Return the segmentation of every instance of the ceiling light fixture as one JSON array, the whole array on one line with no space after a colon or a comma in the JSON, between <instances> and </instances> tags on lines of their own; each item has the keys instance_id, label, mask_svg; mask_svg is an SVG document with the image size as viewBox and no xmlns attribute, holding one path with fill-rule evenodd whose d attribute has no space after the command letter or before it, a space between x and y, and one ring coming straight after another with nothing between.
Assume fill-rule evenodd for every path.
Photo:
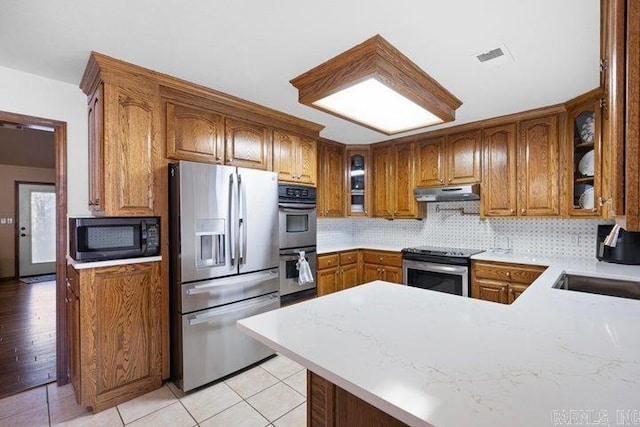
<instances>
[{"instance_id":1,"label":"ceiling light fixture","mask_svg":"<svg viewBox=\"0 0 640 427\"><path fill-rule=\"evenodd\" d=\"M383 38L379 34L375 36L327 61L290 81L292 85L298 89L300 103L326 112L389 135L395 134L436 124L455 120L455 110L463 103Z\"/></svg>"}]
</instances>

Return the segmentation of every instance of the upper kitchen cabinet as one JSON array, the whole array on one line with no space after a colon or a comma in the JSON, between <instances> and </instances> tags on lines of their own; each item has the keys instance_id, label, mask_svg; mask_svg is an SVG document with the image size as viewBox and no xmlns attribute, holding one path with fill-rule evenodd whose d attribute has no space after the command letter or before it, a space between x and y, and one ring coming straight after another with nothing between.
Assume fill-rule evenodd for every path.
<instances>
[{"instance_id":1,"label":"upper kitchen cabinet","mask_svg":"<svg viewBox=\"0 0 640 427\"><path fill-rule=\"evenodd\" d=\"M94 214L115 216L148 215L156 215L159 209L155 202L156 187L159 179L158 168L163 153L158 149L160 142L159 92L158 85L144 79L126 76L110 69L110 60L92 55L81 84L82 88L88 96L89 146L89 208Z\"/></svg>"},{"instance_id":2,"label":"upper kitchen cabinet","mask_svg":"<svg viewBox=\"0 0 640 427\"><path fill-rule=\"evenodd\" d=\"M306 185L316 186L317 182L317 145L316 140L309 138L293 134L276 128L273 133L273 170L277 172L279 181L288 182Z\"/></svg>"},{"instance_id":3,"label":"upper kitchen cabinet","mask_svg":"<svg viewBox=\"0 0 640 427\"><path fill-rule=\"evenodd\" d=\"M372 149L373 181L373 216L391 219L400 218L423 218L425 214L425 205L417 203L413 192L415 185L415 142L402 142L400 143L384 143L374 145Z\"/></svg>"},{"instance_id":4,"label":"upper kitchen cabinet","mask_svg":"<svg viewBox=\"0 0 640 427\"><path fill-rule=\"evenodd\" d=\"M446 157L447 161L446 172L446 185L456 185L480 182L481 178L481 140L482 134L480 129L465 132L447 136L446 141Z\"/></svg>"},{"instance_id":5,"label":"upper kitchen cabinet","mask_svg":"<svg viewBox=\"0 0 640 427\"><path fill-rule=\"evenodd\" d=\"M418 142L418 150L419 162L417 187L434 187L446 185L457 185L481 182L481 153L482 134L480 129L438 137L428 138Z\"/></svg>"},{"instance_id":6,"label":"upper kitchen cabinet","mask_svg":"<svg viewBox=\"0 0 640 427\"><path fill-rule=\"evenodd\" d=\"M559 197L559 158L560 152L559 135L559 114L552 114L547 116L521 121L519 125L518 158L517 164L518 174L518 216L560 216Z\"/></svg>"},{"instance_id":7,"label":"upper kitchen cabinet","mask_svg":"<svg viewBox=\"0 0 640 427\"><path fill-rule=\"evenodd\" d=\"M208 110L175 102L166 102L166 124L167 158L179 160L186 160L211 163L224 163L224 119L221 114Z\"/></svg>"},{"instance_id":8,"label":"upper kitchen cabinet","mask_svg":"<svg viewBox=\"0 0 640 427\"><path fill-rule=\"evenodd\" d=\"M566 186L566 208L569 216L592 217L598 217L602 215L601 166L602 147L601 128L602 116L601 112L602 92L599 88L567 103L566 150L565 154Z\"/></svg>"},{"instance_id":9,"label":"upper kitchen cabinet","mask_svg":"<svg viewBox=\"0 0 640 427\"><path fill-rule=\"evenodd\" d=\"M369 146L347 146L346 152L347 190L347 216L369 216L371 211L370 208L371 199L370 194L370 151Z\"/></svg>"},{"instance_id":10,"label":"upper kitchen cabinet","mask_svg":"<svg viewBox=\"0 0 640 427\"><path fill-rule=\"evenodd\" d=\"M327 140L323 140L318 143L318 175L317 198L317 214L321 217L343 217L345 208L345 171L344 167L345 157L345 145Z\"/></svg>"},{"instance_id":11,"label":"upper kitchen cabinet","mask_svg":"<svg viewBox=\"0 0 640 427\"><path fill-rule=\"evenodd\" d=\"M227 118L225 121L225 134L226 156L225 163L229 165L255 169L270 170L271 134L271 130L266 126L237 119Z\"/></svg>"},{"instance_id":12,"label":"upper kitchen cabinet","mask_svg":"<svg viewBox=\"0 0 640 427\"><path fill-rule=\"evenodd\" d=\"M508 124L491 127L483 130L483 170L482 193L480 201L481 215L486 216L517 216L517 177L516 173L517 157L517 123L508 123Z\"/></svg>"}]
</instances>

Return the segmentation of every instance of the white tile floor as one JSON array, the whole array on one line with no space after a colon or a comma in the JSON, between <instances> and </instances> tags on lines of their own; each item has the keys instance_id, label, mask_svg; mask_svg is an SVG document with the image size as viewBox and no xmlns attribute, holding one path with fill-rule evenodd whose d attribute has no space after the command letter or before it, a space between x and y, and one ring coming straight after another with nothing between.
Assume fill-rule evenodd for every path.
<instances>
[{"instance_id":1,"label":"white tile floor","mask_svg":"<svg viewBox=\"0 0 640 427\"><path fill-rule=\"evenodd\" d=\"M88 426L92 427L113 426L147 426L260 427L306 427L306 372L303 367L283 356L279 355L255 367L203 389L185 394L171 383L167 383L160 389L96 414L91 414L77 404L70 384L61 387L51 384L37 388L0 400L0 426Z\"/></svg>"}]
</instances>

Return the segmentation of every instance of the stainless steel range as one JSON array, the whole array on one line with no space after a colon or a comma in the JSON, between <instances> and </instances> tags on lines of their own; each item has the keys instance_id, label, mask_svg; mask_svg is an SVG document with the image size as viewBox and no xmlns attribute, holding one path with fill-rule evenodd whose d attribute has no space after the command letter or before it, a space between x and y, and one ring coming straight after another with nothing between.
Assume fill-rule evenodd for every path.
<instances>
[{"instance_id":1,"label":"stainless steel range","mask_svg":"<svg viewBox=\"0 0 640 427\"><path fill-rule=\"evenodd\" d=\"M471 256L484 251L475 249L448 248L427 246L408 248L403 249L403 276L405 285L431 290L459 295L466 297L470 296L470 277L469 272Z\"/></svg>"}]
</instances>

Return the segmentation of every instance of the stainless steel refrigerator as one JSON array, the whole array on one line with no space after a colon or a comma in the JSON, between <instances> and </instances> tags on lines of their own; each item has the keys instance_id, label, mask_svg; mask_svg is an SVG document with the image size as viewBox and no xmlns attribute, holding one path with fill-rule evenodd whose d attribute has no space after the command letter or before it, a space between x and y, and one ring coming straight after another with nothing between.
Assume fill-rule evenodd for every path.
<instances>
[{"instance_id":1,"label":"stainless steel refrigerator","mask_svg":"<svg viewBox=\"0 0 640 427\"><path fill-rule=\"evenodd\" d=\"M272 350L236 329L237 320L274 309L279 307L278 220L278 185L276 173L218 165L182 161L169 165L170 213L170 257L172 378L184 392L220 378L272 355Z\"/></svg>"}]
</instances>

